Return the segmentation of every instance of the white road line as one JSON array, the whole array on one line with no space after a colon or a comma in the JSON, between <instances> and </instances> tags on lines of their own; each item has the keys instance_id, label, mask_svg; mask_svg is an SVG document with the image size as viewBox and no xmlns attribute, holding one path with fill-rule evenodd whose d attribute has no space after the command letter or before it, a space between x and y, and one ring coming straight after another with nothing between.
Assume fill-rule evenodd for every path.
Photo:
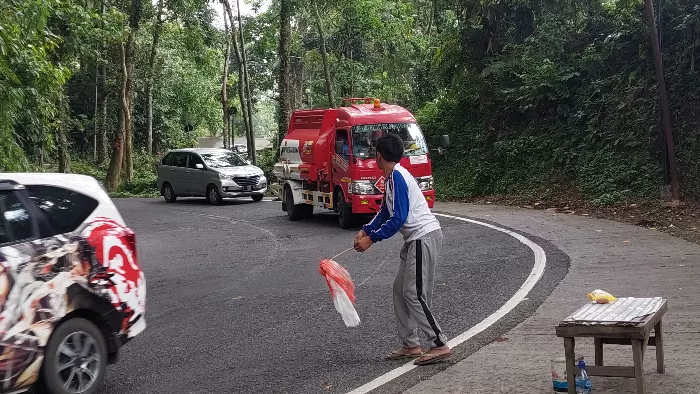
<instances>
[{"instance_id":1,"label":"white road line","mask_svg":"<svg viewBox=\"0 0 700 394\"><path fill-rule=\"evenodd\" d=\"M533 251L535 262L532 270L528 277L516 293L500 308L488 317L465 332L448 341L448 345L453 348L465 342L488 328L506 315L525 299L528 293L532 290L543 274L546 266L546 255L543 249L538 245L524 236L509 230L487 223L475 220L446 214L434 213L435 215L447 218L484 226L501 232L510 235L528 247ZM362 394L367 393L412 370L418 367L411 361L387 373L348 393L349 394Z\"/></svg>"}]
</instances>

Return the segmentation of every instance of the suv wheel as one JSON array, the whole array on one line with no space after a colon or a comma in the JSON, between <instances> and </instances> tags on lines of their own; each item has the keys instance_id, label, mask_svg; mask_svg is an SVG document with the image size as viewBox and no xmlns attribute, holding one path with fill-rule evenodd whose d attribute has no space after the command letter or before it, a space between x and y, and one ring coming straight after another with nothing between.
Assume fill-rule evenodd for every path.
<instances>
[{"instance_id":1,"label":"suv wheel","mask_svg":"<svg viewBox=\"0 0 700 394\"><path fill-rule=\"evenodd\" d=\"M262 194L253 194L251 197L253 201L258 202L263 200L264 195Z\"/></svg>"},{"instance_id":2,"label":"suv wheel","mask_svg":"<svg viewBox=\"0 0 700 394\"><path fill-rule=\"evenodd\" d=\"M177 198L172 187L169 183L167 183L163 186L163 190L162 194L166 202L171 203L175 202Z\"/></svg>"},{"instance_id":3,"label":"suv wheel","mask_svg":"<svg viewBox=\"0 0 700 394\"><path fill-rule=\"evenodd\" d=\"M37 383L37 391L58 394L93 394L98 392L104 381L107 362L107 348L104 336L96 326L88 320L80 318L74 318L58 326L47 343L39 381Z\"/></svg>"},{"instance_id":4,"label":"suv wheel","mask_svg":"<svg viewBox=\"0 0 700 394\"><path fill-rule=\"evenodd\" d=\"M209 185L206 192L207 200L213 205L221 205L222 203L222 198L220 193L218 189L215 185Z\"/></svg>"}]
</instances>

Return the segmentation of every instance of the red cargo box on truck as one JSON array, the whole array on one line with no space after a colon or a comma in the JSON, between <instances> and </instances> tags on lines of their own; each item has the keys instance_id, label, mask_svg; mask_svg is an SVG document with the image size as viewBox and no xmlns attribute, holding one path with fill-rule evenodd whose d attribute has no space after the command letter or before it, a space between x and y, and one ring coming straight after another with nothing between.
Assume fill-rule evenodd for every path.
<instances>
[{"instance_id":1,"label":"red cargo box on truck","mask_svg":"<svg viewBox=\"0 0 700 394\"><path fill-rule=\"evenodd\" d=\"M339 216L339 223L342 228L352 227L359 217L372 215L379 211L383 198L385 177L375 161L375 141L385 133L393 133L401 137L405 145L405 153L400 163L415 177L430 207L434 206L435 196L429 150L422 132L413 115L403 107L381 103L377 98L344 99L349 105L334 109L297 110L293 112L287 132L280 145L280 158L273 170L278 182L275 186L282 197L282 208L292 220L306 219L312 215L314 207L336 211ZM449 143L447 136L443 136L443 144Z\"/></svg>"}]
</instances>

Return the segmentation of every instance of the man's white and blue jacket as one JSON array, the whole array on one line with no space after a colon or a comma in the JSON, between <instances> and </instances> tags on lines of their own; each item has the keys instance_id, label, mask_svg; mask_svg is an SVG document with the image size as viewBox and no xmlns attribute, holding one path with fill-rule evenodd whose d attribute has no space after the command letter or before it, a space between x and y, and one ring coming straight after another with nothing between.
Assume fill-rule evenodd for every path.
<instances>
[{"instance_id":1,"label":"man's white and blue jacket","mask_svg":"<svg viewBox=\"0 0 700 394\"><path fill-rule=\"evenodd\" d=\"M363 229L374 243L390 238L398 232L402 233L405 243L418 239L431 232L440 229L440 223L431 212L427 202L415 178L404 168L397 163L385 184L384 200L380 210L370 223L366 224Z\"/></svg>"}]
</instances>

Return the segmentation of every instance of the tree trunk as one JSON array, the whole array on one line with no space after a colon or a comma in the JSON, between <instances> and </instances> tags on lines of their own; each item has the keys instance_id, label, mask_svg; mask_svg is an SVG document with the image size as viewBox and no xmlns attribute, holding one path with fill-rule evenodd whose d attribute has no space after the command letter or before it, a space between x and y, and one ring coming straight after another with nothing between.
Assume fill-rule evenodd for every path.
<instances>
[{"instance_id":1,"label":"tree trunk","mask_svg":"<svg viewBox=\"0 0 700 394\"><path fill-rule=\"evenodd\" d=\"M280 34L278 56L280 65L278 73L279 109L278 126L278 133L280 142L286 133L291 114L291 110L288 79L290 71L289 63L290 53L291 29L291 0L280 0Z\"/></svg>"},{"instance_id":2,"label":"tree trunk","mask_svg":"<svg viewBox=\"0 0 700 394\"><path fill-rule=\"evenodd\" d=\"M66 109L67 107L64 101L65 97L63 92L61 91L59 101L59 123L56 129L56 141L58 157L58 172L63 173L69 172L69 160L68 145L66 135L66 127L67 123L66 118Z\"/></svg>"},{"instance_id":3,"label":"tree trunk","mask_svg":"<svg viewBox=\"0 0 700 394\"><path fill-rule=\"evenodd\" d=\"M133 82L135 50L136 43L135 39L139 28L140 8L140 0L132 0L130 12L130 30L125 53L126 55L125 61L126 65L126 97L127 107L124 116L124 152L126 172L126 182L133 182L133 121L132 117L133 99Z\"/></svg>"},{"instance_id":4,"label":"tree trunk","mask_svg":"<svg viewBox=\"0 0 700 394\"><path fill-rule=\"evenodd\" d=\"M104 59L98 58L96 64L95 99L95 109L94 118L95 122L94 129L95 127L94 149L93 156L96 162L103 163L107 154L106 147L106 128L107 106L107 89L106 64ZM105 8L105 0L100 1L100 14L104 16ZM100 58L106 55L104 45L101 45L100 52Z\"/></svg>"},{"instance_id":5,"label":"tree trunk","mask_svg":"<svg viewBox=\"0 0 700 394\"><path fill-rule=\"evenodd\" d=\"M147 107L147 127L146 152L149 154L153 153L153 90L155 70L154 71L160 33L163 21L162 18L164 0L158 0L156 20L154 24L153 36L149 60L149 72L146 83Z\"/></svg>"},{"instance_id":6,"label":"tree trunk","mask_svg":"<svg viewBox=\"0 0 700 394\"><path fill-rule=\"evenodd\" d=\"M247 138L249 131L249 127L252 122L249 122L248 117L249 115L247 109L245 95L245 84L243 64L243 58L241 49L239 45L235 27L233 14L229 0L223 0L223 3L226 9L226 12L231 22L231 38L238 65L238 86L239 98L241 106L241 119L244 126L244 132Z\"/></svg>"},{"instance_id":7,"label":"tree trunk","mask_svg":"<svg viewBox=\"0 0 700 394\"><path fill-rule=\"evenodd\" d=\"M224 15L224 24L226 36L226 43L224 57L224 64L221 91L221 100L223 116L223 134L224 148L229 149L231 145L229 136L230 130L229 131L230 119L228 97L228 80L230 57L230 51L231 43L229 35L228 37L229 31L227 17L228 16Z\"/></svg>"},{"instance_id":8,"label":"tree trunk","mask_svg":"<svg viewBox=\"0 0 700 394\"><path fill-rule=\"evenodd\" d=\"M323 66L324 66L325 82L329 103L330 108L335 108L335 101L331 78L326 47L325 33L323 27L321 17L316 3L313 3L315 14L315 19L319 35Z\"/></svg>"},{"instance_id":9,"label":"tree trunk","mask_svg":"<svg viewBox=\"0 0 700 394\"><path fill-rule=\"evenodd\" d=\"M243 124L243 132L246 139L246 145L248 145L249 126L248 117L248 112L247 107L245 104L245 92L243 76L243 64L239 62L238 75L238 88L239 100L241 104L241 120Z\"/></svg>"},{"instance_id":10,"label":"tree trunk","mask_svg":"<svg viewBox=\"0 0 700 394\"><path fill-rule=\"evenodd\" d=\"M128 110L127 87L127 74L128 70L126 57L127 59L125 44L120 44L121 68L121 79L120 96L121 106L117 136L112 142L112 153L106 177L105 184L106 189L111 192L119 188L124 149L123 145L125 134L126 114Z\"/></svg>"},{"instance_id":11,"label":"tree trunk","mask_svg":"<svg viewBox=\"0 0 700 394\"><path fill-rule=\"evenodd\" d=\"M655 66L662 116L663 128L665 136L667 151L672 192L672 198L674 202L680 201L680 192L679 177L676 160L674 140L671 125L670 115L663 68L658 38L656 30L653 5L651 0L645 0L645 6L647 17L647 24L650 31L653 55L654 56Z\"/></svg>"},{"instance_id":12,"label":"tree trunk","mask_svg":"<svg viewBox=\"0 0 700 394\"><path fill-rule=\"evenodd\" d=\"M243 33L241 16L240 11L240 1L236 0L237 6L238 20L242 61L242 66L243 70L246 101L245 105L247 106L248 118L248 148L249 156L253 165L256 165L256 156L254 130L252 119L253 113L252 104L252 100L248 75L248 71L244 37Z\"/></svg>"},{"instance_id":13,"label":"tree trunk","mask_svg":"<svg viewBox=\"0 0 700 394\"><path fill-rule=\"evenodd\" d=\"M95 63L95 93L94 97L95 101L94 103L93 124L93 161L97 162L98 158L98 146L99 124L100 126L99 117L99 84L100 80L99 73L100 68L99 65L99 58Z\"/></svg>"},{"instance_id":14,"label":"tree trunk","mask_svg":"<svg viewBox=\"0 0 700 394\"><path fill-rule=\"evenodd\" d=\"M107 70L105 62L102 60L100 75L101 80L100 83L101 90L100 103L100 109L99 130L97 142L98 148L98 155L97 159L99 163L103 163L107 156L107 120L108 102L107 79Z\"/></svg>"}]
</instances>

